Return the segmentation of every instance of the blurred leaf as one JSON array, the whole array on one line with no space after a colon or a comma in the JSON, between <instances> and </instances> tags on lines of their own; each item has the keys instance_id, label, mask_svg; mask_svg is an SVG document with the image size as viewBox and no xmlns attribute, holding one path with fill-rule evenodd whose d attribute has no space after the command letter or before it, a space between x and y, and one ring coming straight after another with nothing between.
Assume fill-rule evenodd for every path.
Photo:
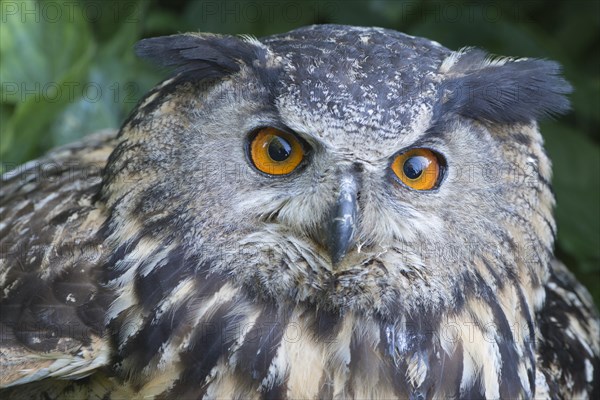
<instances>
[{"instance_id":1,"label":"blurred leaf","mask_svg":"<svg viewBox=\"0 0 600 400\"><path fill-rule=\"evenodd\" d=\"M55 116L55 120L48 130L53 145L59 145L68 143L78 139L87 134L106 128L117 128L120 124L119 102L113 101L122 93L118 82L112 82L107 79L106 73L94 66L90 71L89 81L85 83L83 94L77 101L70 104L60 113Z\"/></svg>"},{"instance_id":2,"label":"blurred leaf","mask_svg":"<svg viewBox=\"0 0 600 400\"><path fill-rule=\"evenodd\" d=\"M116 36L122 35L122 27L126 25L140 25L143 20L149 1L131 0L126 1L118 0L85 0L82 4L85 16L91 27L97 42L102 43L112 40Z\"/></svg>"},{"instance_id":3,"label":"blurred leaf","mask_svg":"<svg viewBox=\"0 0 600 400\"><path fill-rule=\"evenodd\" d=\"M383 18L389 21L387 23L395 23L397 29L402 29L401 27L406 26L419 17L419 9L422 5L422 3L410 0L374 0L369 3L372 11L377 14L379 18Z\"/></svg>"},{"instance_id":4,"label":"blurred leaf","mask_svg":"<svg viewBox=\"0 0 600 400\"><path fill-rule=\"evenodd\" d=\"M68 143L90 133L107 128L118 128L127 115L139 100L160 78L159 74L135 57L132 46L139 40L141 34L142 18L136 21L132 20L121 24L111 40L100 47L88 74L82 96L59 114L50 129L50 133L54 145L58 145ZM140 15L142 11L135 11L133 15Z\"/></svg>"},{"instance_id":5,"label":"blurred leaf","mask_svg":"<svg viewBox=\"0 0 600 400\"><path fill-rule=\"evenodd\" d=\"M0 152L3 162L19 161L33 155L32 151L39 145L39 138L44 137L43 131L56 116L58 112L80 96L75 87L80 84L88 69L95 47L85 21L75 5L69 10L59 3L53 3L59 12L55 16L42 12L41 4L33 1L14 2L19 12L4 15L6 22L0 25L0 70L2 70L2 101L18 104L1 131ZM68 19L67 23L59 23L53 17ZM12 88L9 94L6 88ZM32 13L27 10L37 11Z\"/></svg>"},{"instance_id":6,"label":"blurred leaf","mask_svg":"<svg viewBox=\"0 0 600 400\"><path fill-rule=\"evenodd\" d=\"M326 21L322 20L331 16L339 7L340 1L330 1L324 2L320 0L293 1L251 0L233 0L235 1L221 2L193 1L189 2L183 13L183 26L189 30L227 34L251 34L258 37L283 32L303 26ZM184 29L178 27L178 31Z\"/></svg>"},{"instance_id":7,"label":"blurred leaf","mask_svg":"<svg viewBox=\"0 0 600 400\"><path fill-rule=\"evenodd\" d=\"M192 31L214 32L216 33L231 34L248 33L252 32L253 22L260 18L261 6L261 2L252 2L239 0L229 2L207 1L194 1L188 3L182 16L183 25Z\"/></svg>"},{"instance_id":8,"label":"blurred leaf","mask_svg":"<svg viewBox=\"0 0 600 400\"><path fill-rule=\"evenodd\" d=\"M385 25L384 20L382 20L380 12L381 8L374 7L372 3L358 0L351 0L347 1L343 1L332 3L331 21L332 23L343 24L367 26L380 26Z\"/></svg>"},{"instance_id":9,"label":"blurred leaf","mask_svg":"<svg viewBox=\"0 0 600 400\"><path fill-rule=\"evenodd\" d=\"M583 128L589 137L598 140L600 139L600 130L594 128L600 126L600 76L590 77L586 75L581 75L575 65L564 72L574 87L574 91L571 96L572 107L574 112L577 116L578 125Z\"/></svg>"},{"instance_id":10,"label":"blurred leaf","mask_svg":"<svg viewBox=\"0 0 600 400\"><path fill-rule=\"evenodd\" d=\"M11 105L6 103L0 103L0 149L4 148L5 145L10 150L10 143L4 143L3 136L1 132L5 132L7 128L8 122L8 116L12 114L12 108L15 108ZM0 165L0 174L5 172L7 170L17 166L16 163L22 160L18 160L14 164L10 166L5 164L4 159L0 158L3 162Z\"/></svg>"},{"instance_id":11,"label":"blurred leaf","mask_svg":"<svg viewBox=\"0 0 600 400\"><path fill-rule=\"evenodd\" d=\"M557 199L556 215L558 226L558 244L563 250L580 263L579 267L583 272L600 271L600 147L578 132L566 126L556 123L544 124L542 130L546 143L547 150L553 162L554 177L553 182Z\"/></svg>"},{"instance_id":12,"label":"blurred leaf","mask_svg":"<svg viewBox=\"0 0 600 400\"><path fill-rule=\"evenodd\" d=\"M3 91L2 101L20 102L28 98L27 93L31 92L42 93L44 84L61 82L71 71L73 64L85 57L89 57L90 51L89 46L91 37L89 30L81 12L71 11L67 8L62 8L60 3L52 4L59 12L56 22L49 14L37 1L20 1L11 3L20 12L3 14L3 22L0 26L0 68L2 72L3 90L7 83L16 83L19 87L15 93ZM36 89L36 83L40 85L41 89Z\"/></svg>"},{"instance_id":13,"label":"blurred leaf","mask_svg":"<svg viewBox=\"0 0 600 400\"><path fill-rule=\"evenodd\" d=\"M454 50L467 46L479 47L494 54L516 56L538 56L541 51L537 42L525 31L518 25L508 20L486 17L488 12L483 4L471 3L467 10L457 11L443 9L431 10L432 16L419 22L412 28L410 33L417 36L422 36L437 41L443 45Z\"/></svg>"},{"instance_id":14,"label":"blurred leaf","mask_svg":"<svg viewBox=\"0 0 600 400\"><path fill-rule=\"evenodd\" d=\"M148 36L154 36L171 34L179 32L192 31L196 29L187 29L181 20L178 15L168 11L159 9L149 9L147 15L144 20L144 29Z\"/></svg>"}]
</instances>

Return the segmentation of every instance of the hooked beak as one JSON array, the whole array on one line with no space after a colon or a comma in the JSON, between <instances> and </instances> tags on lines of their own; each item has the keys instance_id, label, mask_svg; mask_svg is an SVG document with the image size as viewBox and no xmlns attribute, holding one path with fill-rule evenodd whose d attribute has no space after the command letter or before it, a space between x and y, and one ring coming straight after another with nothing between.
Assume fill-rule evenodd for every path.
<instances>
[{"instance_id":1,"label":"hooked beak","mask_svg":"<svg viewBox=\"0 0 600 400\"><path fill-rule=\"evenodd\" d=\"M332 262L334 266L336 265L344 258L353 242L357 218L358 207L357 200L358 185L355 177L351 174L347 174L342 177L339 194L335 204L332 208L331 216L329 222L327 240L328 247Z\"/></svg>"}]
</instances>

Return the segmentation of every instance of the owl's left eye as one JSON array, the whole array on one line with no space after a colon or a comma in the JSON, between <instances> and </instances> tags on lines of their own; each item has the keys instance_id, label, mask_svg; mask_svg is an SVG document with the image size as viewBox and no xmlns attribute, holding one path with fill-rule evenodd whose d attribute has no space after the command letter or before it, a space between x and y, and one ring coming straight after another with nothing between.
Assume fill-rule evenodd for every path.
<instances>
[{"instance_id":1,"label":"owl's left eye","mask_svg":"<svg viewBox=\"0 0 600 400\"><path fill-rule=\"evenodd\" d=\"M300 164L304 157L304 152L302 144L296 136L290 133L271 127L267 127L259 130L250 142L250 157L255 167L262 172L271 175L285 175L294 171Z\"/></svg>"},{"instance_id":2,"label":"owl's left eye","mask_svg":"<svg viewBox=\"0 0 600 400\"><path fill-rule=\"evenodd\" d=\"M425 191L433 189L439 184L442 176L442 158L431 150L422 148L415 148L407 151L396 156L392 163L391 168L398 179L407 186L413 189L421 191Z\"/></svg>"}]
</instances>

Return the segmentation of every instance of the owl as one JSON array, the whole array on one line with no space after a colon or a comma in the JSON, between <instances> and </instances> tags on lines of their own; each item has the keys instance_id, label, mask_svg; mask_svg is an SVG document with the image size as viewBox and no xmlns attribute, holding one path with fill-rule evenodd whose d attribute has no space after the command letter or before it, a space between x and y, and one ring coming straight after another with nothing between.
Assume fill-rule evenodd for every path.
<instances>
[{"instance_id":1,"label":"owl","mask_svg":"<svg viewBox=\"0 0 600 400\"><path fill-rule=\"evenodd\" d=\"M105 131L55 150L4 175L0 192L1 372L2 398L21 399L262 399L599 398L599 316L588 293L553 255L556 232L550 165L536 121L567 111L570 88L554 61L493 57L475 48L452 51L435 42L385 29L320 24L264 38L193 33L146 39L137 44L137 54L173 69L173 74L145 95L118 132Z\"/></svg>"}]
</instances>

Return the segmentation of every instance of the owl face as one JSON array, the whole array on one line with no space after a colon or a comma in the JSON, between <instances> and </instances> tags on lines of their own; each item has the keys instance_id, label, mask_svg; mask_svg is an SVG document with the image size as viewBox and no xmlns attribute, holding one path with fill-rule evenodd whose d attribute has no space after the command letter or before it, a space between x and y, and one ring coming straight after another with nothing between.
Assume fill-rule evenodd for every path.
<instances>
[{"instance_id":1,"label":"owl face","mask_svg":"<svg viewBox=\"0 0 600 400\"><path fill-rule=\"evenodd\" d=\"M180 248L182 262L173 268L197 268L245 288L249 296L278 303L303 303L323 309L384 316L461 304L461 296L485 282L494 288L504 277L535 287L544 271L552 246L554 230L549 166L535 122L537 117L568 107L562 95L569 90L553 63L535 60L490 60L478 50L453 52L434 42L380 29L318 26L260 40L206 35L181 35L142 41L138 48L140 54L177 67L176 74L149 93L121 130L121 142L108 164L103 193L113 213L127 215L128 224L141 227L149 243L161 243L165 249ZM113 241L128 242L134 229L126 225L113 227ZM167 220L175 231L162 229ZM135 192L136 202L126 201Z\"/></svg>"}]
</instances>

